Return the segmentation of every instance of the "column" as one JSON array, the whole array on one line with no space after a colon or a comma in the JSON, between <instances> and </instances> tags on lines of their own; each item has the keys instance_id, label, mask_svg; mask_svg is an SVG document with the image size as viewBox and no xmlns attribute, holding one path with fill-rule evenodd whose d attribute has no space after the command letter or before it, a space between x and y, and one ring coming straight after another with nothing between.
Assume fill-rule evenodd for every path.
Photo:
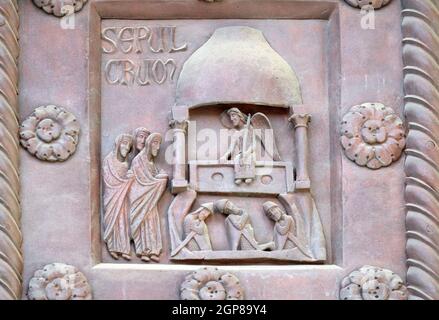
<instances>
[{"instance_id":1,"label":"column","mask_svg":"<svg viewBox=\"0 0 439 320\"><path fill-rule=\"evenodd\" d=\"M187 190L188 182L186 176L186 133L188 124L188 120L171 120L169 124L173 131L174 158L173 169L173 177L171 186L172 190L172 193L179 193Z\"/></svg>"},{"instance_id":2,"label":"column","mask_svg":"<svg viewBox=\"0 0 439 320\"><path fill-rule=\"evenodd\" d=\"M310 189L310 182L308 166L309 160L309 153L308 130L308 126L311 120L311 116L308 114L294 114L288 119L294 126L295 133L296 155L296 174L295 189Z\"/></svg>"}]
</instances>

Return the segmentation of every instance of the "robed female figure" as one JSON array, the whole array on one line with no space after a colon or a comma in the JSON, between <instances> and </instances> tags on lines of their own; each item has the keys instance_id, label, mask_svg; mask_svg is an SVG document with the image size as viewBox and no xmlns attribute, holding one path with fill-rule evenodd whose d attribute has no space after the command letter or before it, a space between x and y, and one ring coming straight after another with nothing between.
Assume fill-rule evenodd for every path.
<instances>
[{"instance_id":1,"label":"robed female figure","mask_svg":"<svg viewBox=\"0 0 439 320\"><path fill-rule=\"evenodd\" d=\"M130 216L131 236L135 245L136 254L145 262L152 260L158 263L162 248L162 241L160 227L160 220L157 205L166 188L168 176L165 172L159 171L154 162L155 157L158 155L162 139L160 133L152 133L146 140L144 149L134 158L131 165L131 169L133 176L133 180L129 195L130 205Z\"/></svg>"},{"instance_id":2,"label":"robed female figure","mask_svg":"<svg viewBox=\"0 0 439 320\"><path fill-rule=\"evenodd\" d=\"M104 193L103 197L104 211L104 240L110 253L113 258L117 259L121 256L125 259L130 260L130 249L129 212L129 206L127 196L132 181L127 175L129 167L128 162L128 157L133 145L133 137L128 134L121 134L116 138L114 150L106 156L103 162L103 183Z\"/></svg>"}]
</instances>

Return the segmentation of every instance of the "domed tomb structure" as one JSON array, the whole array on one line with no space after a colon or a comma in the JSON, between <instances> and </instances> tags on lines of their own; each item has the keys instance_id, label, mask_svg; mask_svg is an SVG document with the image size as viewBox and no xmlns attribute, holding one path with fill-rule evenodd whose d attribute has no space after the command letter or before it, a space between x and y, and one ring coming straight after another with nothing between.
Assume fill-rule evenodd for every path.
<instances>
[{"instance_id":1,"label":"domed tomb structure","mask_svg":"<svg viewBox=\"0 0 439 320\"><path fill-rule=\"evenodd\" d=\"M287 108L295 104L302 104L299 80L291 67L268 43L261 31L253 28L242 26L234 26L217 29L209 40L193 54L185 63L178 79L176 97L176 106L183 106L190 108L221 103L240 103L283 107Z\"/></svg>"},{"instance_id":2,"label":"domed tomb structure","mask_svg":"<svg viewBox=\"0 0 439 320\"><path fill-rule=\"evenodd\" d=\"M173 129L174 153L172 191L176 196L168 211L168 219L171 242L171 259L178 261L192 260L237 262L280 261L323 262L326 258L325 241L321 221L312 197L307 169L307 129L310 115L294 114L289 118L293 106L302 104L300 85L297 76L291 67L270 45L260 30L244 26L218 28L208 41L192 54L184 64L177 83L175 103L173 107L170 125ZM197 146L189 143L186 134L188 122L196 113L204 126L220 133L224 127L232 139L226 153L219 149L218 159L199 158L196 151ZM291 159L284 159L276 146L276 130L270 121L275 117L265 112L279 108L286 124L290 121L295 129L290 143L296 142L294 158L296 174ZM223 197L248 198L271 199L279 201L274 205L240 205ZM261 225L274 225L273 241L263 240ZM259 157L262 149L269 159ZM283 233L276 236L279 228ZM217 240L227 237L226 242ZM266 138L271 134L271 140ZM220 226L222 219L224 226Z\"/></svg>"}]
</instances>

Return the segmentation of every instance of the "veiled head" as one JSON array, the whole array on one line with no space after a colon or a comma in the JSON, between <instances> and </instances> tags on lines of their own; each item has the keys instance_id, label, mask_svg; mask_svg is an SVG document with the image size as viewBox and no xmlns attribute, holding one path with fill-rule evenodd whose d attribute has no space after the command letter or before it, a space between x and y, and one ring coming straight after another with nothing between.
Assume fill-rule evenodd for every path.
<instances>
[{"instance_id":1,"label":"veiled head","mask_svg":"<svg viewBox=\"0 0 439 320\"><path fill-rule=\"evenodd\" d=\"M126 158L130 151L131 151L133 144L133 136L129 134L122 134L117 137L115 142L116 146L116 150L122 158Z\"/></svg>"},{"instance_id":2,"label":"veiled head","mask_svg":"<svg viewBox=\"0 0 439 320\"><path fill-rule=\"evenodd\" d=\"M151 133L146 140L145 145L146 151L148 155L153 155L151 156L156 157L157 156L160 149L161 144L162 140L162 137L160 133Z\"/></svg>"}]
</instances>

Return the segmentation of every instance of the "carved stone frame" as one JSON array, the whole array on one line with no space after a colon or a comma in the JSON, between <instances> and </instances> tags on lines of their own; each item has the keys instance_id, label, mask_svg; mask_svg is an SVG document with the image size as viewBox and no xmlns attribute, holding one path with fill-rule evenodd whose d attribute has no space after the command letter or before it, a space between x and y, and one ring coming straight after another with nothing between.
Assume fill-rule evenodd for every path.
<instances>
[{"instance_id":1,"label":"carved stone frame","mask_svg":"<svg viewBox=\"0 0 439 320\"><path fill-rule=\"evenodd\" d=\"M199 0L183 1L151 1L133 0L131 6L123 6L118 0L96 0L89 3L88 8L90 20L88 49L89 71L88 87L90 87L88 101L88 111L90 134L89 141L100 141L101 137L100 124L100 117L101 99L100 95L101 81L101 48L96 44L101 42L100 28L102 19L110 18L125 19L143 19L147 20L162 19L261 19L265 18L292 19L320 19L328 21L328 28L334 33L339 34L338 13L338 0L329 0L312 5L307 1L276 1L276 10L268 10L272 0L258 2L258 10L250 13L235 12L234 7L238 1L244 6L252 4L253 0L237 0L220 2L221 10L194 11L193 6L197 5L208 6L212 4L199 2ZM113 269L110 264L101 262L100 221L100 170L101 148L100 144L90 145L90 199L92 199L91 226L94 265L93 271L100 274L107 279L113 272L113 277L124 268L116 263ZM316 269L321 270L328 279L340 274L343 270L339 265L333 262L342 260L341 254L337 251L332 258L328 259L329 263L324 265L315 265L310 269L298 265L299 271ZM143 265L135 272L139 275L146 270L162 271L181 270L197 270L200 266L182 265ZM230 265L226 270L245 272L246 266L241 267ZM338 117L331 117L331 130L337 130ZM306 105L298 105L294 108L297 113L304 113ZM336 93L332 98L331 104L339 105ZM334 82L339 82L334 72L328 73ZM341 162L341 154L334 157L333 161L337 164ZM339 142L335 136L332 145L338 148ZM332 237L331 242L341 242L338 236ZM337 50L335 48L330 52L339 59ZM279 270L279 266L271 266L275 270ZM341 214L333 219L341 219ZM338 234L331 229L331 234ZM337 228L340 224L336 222L336 227L330 228ZM262 267L261 272L267 270Z\"/></svg>"},{"instance_id":2,"label":"carved stone frame","mask_svg":"<svg viewBox=\"0 0 439 320\"><path fill-rule=\"evenodd\" d=\"M439 22L438 5L432 0L402 0L403 53L405 69L404 86L406 95L405 108L406 117L409 125L406 166L407 185L406 190L407 220L407 280L411 298L426 299L439 299L439 224L437 175L439 163L438 147L439 127L437 120L439 101L438 89L439 75L438 59L439 45ZM22 288L21 276L23 264L21 253L21 243L19 195L20 184L18 178L18 147L17 58L19 51L18 40L18 5L16 0L5 0L0 3L0 42L6 50L0 53L1 71L0 86L1 90L0 119L0 299L20 299ZM121 1L105 0L90 1L85 10L89 11L90 19L89 61L100 57L100 48L97 44L100 40L99 33L91 31L99 30L101 17L113 17L116 11L119 18L138 17L135 4L129 7L123 5ZM177 1L157 2L150 3L150 18L201 18L190 11L190 5ZM100 117L99 111L100 99L99 90L89 90L89 121L95 129L91 131L90 139L100 139L99 125ZM91 198L99 198L99 171L100 147L98 145L90 147L91 169ZM89 88L100 88L100 64L89 63ZM225 7L221 13L209 13L210 18L236 18L240 16ZM99 204L93 207L91 226L99 226ZM168 8L167 14L161 14L161 17L154 16L156 6ZM294 11L295 18L302 18L305 12L298 9ZM97 245L100 241L98 231L92 243ZM98 252L100 248L94 248L94 252ZM286 16L289 10L284 10ZM318 12L325 12L317 8Z\"/></svg>"},{"instance_id":3,"label":"carved stone frame","mask_svg":"<svg viewBox=\"0 0 439 320\"><path fill-rule=\"evenodd\" d=\"M1 0L0 5L0 125L0 300L7 299L21 299L22 283L23 259L21 250L22 238L20 226L20 200L19 192L20 188L19 173L19 150L18 131L19 127L18 114L18 57L19 53L18 34L19 20L17 0Z\"/></svg>"},{"instance_id":4,"label":"carved stone frame","mask_svg":"<svg viewBox=\"0 0 439 320\"><path fill-rule=\"evenodd\" d=\"M439 151L439 57L439 4L433 0L402 0L402 21L404 76L405 104L404 110L409 128L405 167L406 179L406 189L405 193L407 213L406 221L407 243L406 251L407 255L407 283L411 299L439 300L439 189L438 185Z\"/></svg>"}]
</instances>

